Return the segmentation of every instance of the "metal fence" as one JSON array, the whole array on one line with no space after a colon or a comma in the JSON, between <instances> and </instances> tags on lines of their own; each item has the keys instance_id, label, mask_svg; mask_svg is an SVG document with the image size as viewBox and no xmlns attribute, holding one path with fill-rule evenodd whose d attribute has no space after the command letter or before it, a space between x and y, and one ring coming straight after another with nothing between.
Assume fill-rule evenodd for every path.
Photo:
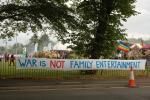
<instances>
[{"instance_id":1,"label":"metal fence","mask_svg":"<svg viewBox=\"0 0 150 100\"><path fill-rule=\"evenodd\" d=\"M15 65L10 65L8 60L6 63L4 60L1 60L0 63L0 78L3 79L47 79L62 80L66 80L71 79L69 80L76 79L93 79L91 80L98 79L104 79L121 78L128 78L129 74L129 71L121 70L97 70L96 74L90 74L85 72L79 71L59 71L43 69L17 69ZM146 66L146 69L143 71L134 71L135 77L149 77L150 73L150 66Z\"/></svg>"}]
</instances>

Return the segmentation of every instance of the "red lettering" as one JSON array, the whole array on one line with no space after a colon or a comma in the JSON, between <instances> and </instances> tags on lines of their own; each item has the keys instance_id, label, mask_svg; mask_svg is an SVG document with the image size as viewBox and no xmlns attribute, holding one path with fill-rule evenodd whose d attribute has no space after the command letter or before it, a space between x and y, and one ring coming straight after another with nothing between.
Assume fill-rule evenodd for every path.
<instances>
[{"instance_id":1,"label":"red lettering","mask_svg":"<svg viewBox=\"0 0 150 100\"><path fill-rule=\"evenodd\" d=\"M64 67L64 63L65 61L52 60L50 62L50 67L53 69L63 69Z\"/></svg>"}]
</instances>

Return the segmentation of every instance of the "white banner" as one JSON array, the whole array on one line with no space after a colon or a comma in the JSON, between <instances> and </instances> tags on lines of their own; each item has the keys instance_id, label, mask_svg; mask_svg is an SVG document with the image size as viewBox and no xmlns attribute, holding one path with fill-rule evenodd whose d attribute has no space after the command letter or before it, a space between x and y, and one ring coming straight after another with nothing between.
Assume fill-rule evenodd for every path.
<instances>
[{"instance_id":1,"label":"white banner","mask_svg":"<svg viewBox=\"0 0 150 100\"><path fill-rule=\"evenodd\" d=\"M128 70L132 67L135 70L145 70L145 66L146 60L121 60L105 59L55 59L39 58L20 58L16 60L17 68L20 69L32 68L37 69L41 68L53 70L97 70L101 69L112 70Z\"/></svg>"}]
</instances>

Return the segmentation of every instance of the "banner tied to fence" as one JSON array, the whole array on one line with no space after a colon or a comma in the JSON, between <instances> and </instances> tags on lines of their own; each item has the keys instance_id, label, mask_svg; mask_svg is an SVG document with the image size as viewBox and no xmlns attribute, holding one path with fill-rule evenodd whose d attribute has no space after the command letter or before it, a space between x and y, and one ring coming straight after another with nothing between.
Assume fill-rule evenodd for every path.
<instances>
[{"instance_id":1,"label":"banner tied to fence","mask_svg":"<svg viewBox=\"0 0 150 100\"><path fill-rule=\"evenodd\" d=\"M55 59L39 58L19 58L16 60L17 68L18 69L41 69L58 70L98 70L102 69L111 70L129 70L131 67L135 70L145 70L145 66L146 60L121 60L105 59Z\"/></svg>"}]
</instances>

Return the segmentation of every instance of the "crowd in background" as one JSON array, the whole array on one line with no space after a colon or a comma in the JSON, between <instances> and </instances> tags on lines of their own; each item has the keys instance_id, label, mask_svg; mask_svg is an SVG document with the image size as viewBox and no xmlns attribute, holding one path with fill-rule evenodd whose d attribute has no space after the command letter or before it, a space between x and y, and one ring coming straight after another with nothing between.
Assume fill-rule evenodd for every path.
<instances>
[{"instance_id":1,"label":"crowd in background","mask_svg":"<svg viewBox=\"0 0 150 100\"><path fill-rule=\"evenodd\" d=\"M0 60L1 62L3 58L5 62L9 62L9 65L15 65L15 58L14 54L5 53L4 55L1 55Z\"/></svg>"},{"instance_id":2,"label":"crowd in background","mask_svg":"<svg viewBox=\"0 0 150 100\"><path fill-rule=\"evenodd\" d=\"M43 58L58 59L67 59L69 54L69 51L63 50L53 50L49 51L44 51L38 52L31 54L25 55L25 56L17 54L19 55L16 55L7 53L3 54L0 54L0 61L2 61L2 60L9 63L9 65L14 65L15 63L15 59L21 57L34 58L32 57L39 58Z\"/></svg>"},{"instance_id":3,"label":"crowd in background","mask_svg":"<svg viewBox=\"0 0 150 100\"><path fill-rule=\"evenodd\" d=\"M39 58L44 58L57 59L67 59L69 54L69 51L63 50L53 50L49 51L45 51L37 52L32 55L32 57Z\"/></svg>"}]
</instances>

